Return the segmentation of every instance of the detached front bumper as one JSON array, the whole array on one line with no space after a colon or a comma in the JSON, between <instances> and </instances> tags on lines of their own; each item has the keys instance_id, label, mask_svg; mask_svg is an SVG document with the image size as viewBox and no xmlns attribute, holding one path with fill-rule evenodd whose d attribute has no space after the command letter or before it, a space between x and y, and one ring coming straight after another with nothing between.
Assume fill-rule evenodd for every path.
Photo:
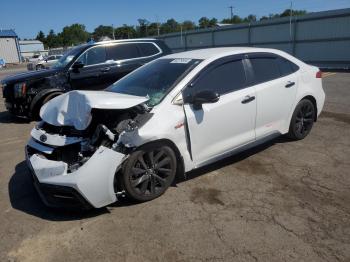
<instances>
[{"instance_id":1,"label":"detached front bumper","mask_svg":"<svg viewBox=\"0 0 350 262\"><path fill-rule=\"evenodd\" d=\"M46 158L44 154L50 154L50 147L39 143L31 138L26 148L26 160L33 177L35 186L40 196L45 204L52 207L79 207L87 209L92 207L99 208L115 202L117 200L114 188L114 178L117 170L123 161L125 155L108 148L102 146L97 149L90 159L74 172L68 173L67 168L67 164L61 161L54 161Z\"/></svg>"}]
</instances>

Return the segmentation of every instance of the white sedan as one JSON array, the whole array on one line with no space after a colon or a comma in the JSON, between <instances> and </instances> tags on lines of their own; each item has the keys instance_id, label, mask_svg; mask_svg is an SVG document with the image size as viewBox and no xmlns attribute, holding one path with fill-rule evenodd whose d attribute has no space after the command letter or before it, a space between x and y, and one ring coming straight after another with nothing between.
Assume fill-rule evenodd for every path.
<instances>
[{"instance_id":1,"label":"white sedan","mask_svg":"<svg viewBox=\"0 0 350 262\"><path fill-rule=\"evenodd\" d=\"M206 49L173 54L158 59L145 65L121 79L104 91L72 91L55 98L43 106L40 113L42 120L31 132L31 137L26 148L27 161L40 195L48 206L92 207L99 208L117 201L120 196L126 196L139 201L147 201L162 195L173 182L175 177L222 158L280 135L285 135L294 140L303 139L308 135L324 104L325 94L322 88L322 75L318 68L308 65L284 52L271 49L233 47Z\"/></svg>"},{"instance_id":2,"label":"white sedan","mask_svg":"<svg viewBox=\"0 0 350 262\"><path fill-rule=\"evenodd\" d=\"M27 69L30 70L37 70L49 68L57 62L62 56L63 55L50 55L50 56L33 61L27 64Z\"/></svg>"}]
</instances>

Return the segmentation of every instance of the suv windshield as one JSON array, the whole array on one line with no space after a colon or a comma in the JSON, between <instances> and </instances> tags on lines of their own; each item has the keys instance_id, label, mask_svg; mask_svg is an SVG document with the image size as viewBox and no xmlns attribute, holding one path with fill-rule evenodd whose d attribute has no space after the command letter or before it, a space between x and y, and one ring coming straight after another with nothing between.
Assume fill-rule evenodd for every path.
<instances>
[{"instance_id":1,"label":"suv windshield","mask_svg":"<svg viewBox=\"0 0 350 262\"><path fill-rule=\"evenodd\" d=\"M84 47L85 46L79 46L70 50L65 54L61 57L59 59L52 67L53 68L62 68L69 64L69 62L71 62L73 58L79 54L80 54Z\"/></svg>"},{"instance_id":2,"label":"suv windshield","mask_svg":"<svg viewBox=\"0 0 350 262\"><path fill-rule=\"evenodd\" d=\"M180 58L175 59L158 59L142 67L138 70L128 75L115 83L107 89L107 91L138 96L145 96L150 97L146 104L152 107L158 104L173 87L176 82L180 80L190 71L199 64L201 60Z\"/></svg>"}]
</instances>

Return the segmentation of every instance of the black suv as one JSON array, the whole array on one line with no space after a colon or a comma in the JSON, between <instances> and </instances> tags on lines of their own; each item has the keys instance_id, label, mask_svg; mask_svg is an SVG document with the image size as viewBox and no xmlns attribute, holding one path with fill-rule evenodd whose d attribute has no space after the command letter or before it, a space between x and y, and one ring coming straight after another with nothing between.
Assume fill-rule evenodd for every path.
<instances>
[{"instance_id":1,"label":"black suv","mask_svg":"<svg viewBox=\"0 0 350 262\"><path fill-rule=\"evenodd\" d=\"M37 118L40 109L42 105L51 99L65 92L72 90L96 90L103 89L110 85L125 75L150 61L172 52L163 41L154 39L133 39L131 40L118 40L84 44L76 47L67 52L51 69L25 73L7 77L1 83L5 100L5 104L8 111L18 116L33 118Z\"/></svg>"}]
</instances>

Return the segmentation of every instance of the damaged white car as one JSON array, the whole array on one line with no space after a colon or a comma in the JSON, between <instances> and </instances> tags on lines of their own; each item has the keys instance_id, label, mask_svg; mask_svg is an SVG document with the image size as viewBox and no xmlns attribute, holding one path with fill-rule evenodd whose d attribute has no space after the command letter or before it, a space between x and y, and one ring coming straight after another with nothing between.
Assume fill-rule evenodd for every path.
<instances>
[{"instance_id":1,"label":"damaged white car","mask_svg":"<svg viewBox=\"0 0 350 262\"><path fill-rule=\"evenodd\" d=\"M191 170L252 146L278 135L285 134L294 139L302 139L309 133L323 107L325 96L322 87L321 74L318 68L310 66L283 52L271 49L245 48L217 48L192 51L165 56L143 66L115 83L104 91L73 91L54 98L42 107L40 114L42 119L32 131L26 150L27 161L40 196L47 205L92 208L99 208L117 201L119 197L125 195L138 201L147 201L162 195L173 182L176 175L182 175Z\"/></svg>"}]
</instances>

